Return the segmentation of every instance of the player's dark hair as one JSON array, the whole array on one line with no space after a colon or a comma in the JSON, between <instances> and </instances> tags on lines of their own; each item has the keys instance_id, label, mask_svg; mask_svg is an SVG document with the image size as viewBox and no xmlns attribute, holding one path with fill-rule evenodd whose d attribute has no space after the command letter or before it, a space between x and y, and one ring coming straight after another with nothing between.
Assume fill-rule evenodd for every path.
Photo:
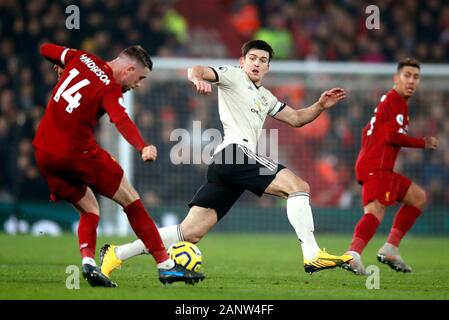
<instances>
[{"instance_id":1,"label":"player's dark hair","mask_svg":"<svg viewBox=\"0 0 449 320\"><path fill-rule=\"evenodd\" d=\"M128 47L121 52L121 54L124 54L139 62L146 67L148 67L151 72L153 65L153 63L148 53L142 46L138 45L134 45L129 47Z\"/></svg>"},{"instance_id":2,"label":"player's dark hair","mask_svg":"<svg viewBox=\"0 0 449 320\"><path fill-rule=\"evenodd\" d=\"M398 73L403 67L408 66L414 67L420 69L420 64L418 60L414 58L408 57L399 61L397 68Z\"/></svg>"},{"instance_id":3,"label":"player's dark hair","mask_svg":"<svg viewBox=\"0 0 449 320\"><path fill-rule=\"evenodd\" d=\"M248 52L252 49L257 49L267 51L269 54L269 61L271 61L271 60L274 55L274 51L272 47L266 42L262 40L252 40L243 44L242 49L242 56L245 57Z\"/></svg>"}]
</instances>

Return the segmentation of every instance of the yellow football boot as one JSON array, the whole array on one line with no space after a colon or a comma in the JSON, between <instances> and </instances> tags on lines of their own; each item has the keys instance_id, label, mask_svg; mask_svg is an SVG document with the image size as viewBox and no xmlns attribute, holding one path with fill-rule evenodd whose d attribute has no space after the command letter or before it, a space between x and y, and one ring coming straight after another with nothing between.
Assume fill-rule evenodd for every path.
<instances>
[{"instance_id":1,"label":"yellow football boot","mask_svg":"<svg viewBox=\"0 0 449 320\"><path fill-rule=\"evenodd\" d=\"M328 253L323 249L318 252L314 258L310 260L304 259L304 266L305 272L312 274L312 273L327 269L332 268L343 265L345 263L347 263L354 258L350 255L346 255L346 254L339 256L332 255Z\"/></svg>"},{"instance_id":2,"label":"yellow football boot","mask_svg":"<svg viewBox=\"0 0 449 320\"><path fill-rule=\"evenodd\" d=\"M115 251L116 246L107 244L105 244L100 250L100 264L101 272L109 278L111 273L116 269L121 267L122 261L116 256Z\"/></svg>"}]
</instances>

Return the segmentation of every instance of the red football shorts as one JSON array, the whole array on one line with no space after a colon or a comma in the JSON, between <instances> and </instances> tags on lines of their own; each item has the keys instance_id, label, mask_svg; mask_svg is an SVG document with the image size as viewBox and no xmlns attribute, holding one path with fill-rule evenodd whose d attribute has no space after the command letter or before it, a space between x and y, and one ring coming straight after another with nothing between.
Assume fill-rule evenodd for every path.
<instances>
[{"instance_id":1,"label":"red football shorts","mask_svg":"<svg viewBox=\"0 0 449 320\"><path fill-rule=\"evenodd\" d=\"M377 200L384 205L388 206L398 201L402 201L404 198L412 182L410 179L394 172L382 172L371 179L362 182L362 202L364 206L375 200Z\"/></svg>"},{"instance_id":2,"label":"red football shorts","mask_svg":"<svg viewBox=\"0 0 449 320\"><path fill-rule=\"evenodd\" d=\"M65 200L75 204L85 195L86 187L90 187L93 191L111 199L118 189L124 173L119 164L104 150L98 147L98 151L90 157L79 159L62 158L37 149L35 151L35 156L38 169L47 181L51 192L50 198L52 201Z\"/></svg>"}]
</instances>

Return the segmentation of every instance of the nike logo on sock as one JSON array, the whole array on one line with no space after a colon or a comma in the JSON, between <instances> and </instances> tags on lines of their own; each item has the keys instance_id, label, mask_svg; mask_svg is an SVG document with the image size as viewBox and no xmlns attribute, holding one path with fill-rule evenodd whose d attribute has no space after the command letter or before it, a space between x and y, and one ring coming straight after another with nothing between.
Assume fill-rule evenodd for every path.
<instances>
[{"instance_id":1,"label":"nike logo on sock","mask_svg":"<svg viewBox=\"0 0 449 320\"><path fill-rule=\"evenodd\" d=\"M88 243L83 243L80 245L80 249L84 249L84 248L88 247Z\"/></svg>"}]
</instances>

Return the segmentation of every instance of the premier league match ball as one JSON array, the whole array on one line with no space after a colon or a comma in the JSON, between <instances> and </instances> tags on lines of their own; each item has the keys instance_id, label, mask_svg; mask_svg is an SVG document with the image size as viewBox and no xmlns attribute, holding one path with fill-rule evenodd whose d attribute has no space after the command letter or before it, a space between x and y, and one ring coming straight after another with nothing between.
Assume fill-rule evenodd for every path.
<instances>
[{"instance_id":1,"label":"premier league match ball","mask_svg":"<svg viewBox=\"0 0 449 320\"><path fill-rule=\"evenodd\" d=\"M171 259L175 261L176 263L181 265L185 267L186 269L194 271L199 271L201 267L202 260L202 256L201 252L198 247L194 244L186 241L183 241L172 244L167 251Z\"/></svg>"}]
</instances>

